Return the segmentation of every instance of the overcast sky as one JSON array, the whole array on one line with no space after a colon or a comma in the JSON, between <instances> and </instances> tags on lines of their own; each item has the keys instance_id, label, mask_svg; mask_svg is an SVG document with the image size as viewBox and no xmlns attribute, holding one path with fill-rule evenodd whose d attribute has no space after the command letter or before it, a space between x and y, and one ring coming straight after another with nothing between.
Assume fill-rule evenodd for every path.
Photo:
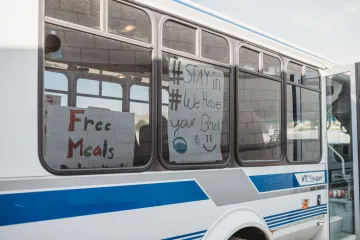
<instances>
[{"instance_id":1,"label":"overcast sky","mask_svg":"<svg viewBox=\"0 0 360 240\"><path fill-rule=\"evenodd\" d=\"M238 20L249 25L309 50L310 52L317 53L326 58L338 64L348 64L356 61L360 62L360 0L303 0L301 1L289 0L192 0L197 3Z\"/></svg>"}]
</instances>

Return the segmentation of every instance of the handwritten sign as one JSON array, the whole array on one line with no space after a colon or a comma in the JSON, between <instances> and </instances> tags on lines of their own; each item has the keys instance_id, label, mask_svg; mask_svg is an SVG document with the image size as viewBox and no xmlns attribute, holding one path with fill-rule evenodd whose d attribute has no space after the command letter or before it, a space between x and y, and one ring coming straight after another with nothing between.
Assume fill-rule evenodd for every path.
<instances>
[{"instance_id":1,"label":"handwritten sign","mask_svg":"<svg viewBox=\"0 0 360 240\"><path fill-rule=\"evenodd\" d=\"M131 167L133 162L135 135L134 115L132 113L116 112L105 109L93 108L80 108L49 105L47 107L46 125L45 157L48 164L57 169L62 167L73 168Z\"/></svg>"},{"instance_id":2,"label":"handwritten sign","mask_svg":"<svg viewBox=\"0 0 360 240\"><path fill-rule=\"evenodd\" d=\"M223 114L224 75L222 71L217 70L211 66L202 65L183 59L171 59L169 65L169 110L168 129L169 143L170 161L182 163L201 162L222 160L221 149L220 150Z\"/></svg>"}]
</instances>

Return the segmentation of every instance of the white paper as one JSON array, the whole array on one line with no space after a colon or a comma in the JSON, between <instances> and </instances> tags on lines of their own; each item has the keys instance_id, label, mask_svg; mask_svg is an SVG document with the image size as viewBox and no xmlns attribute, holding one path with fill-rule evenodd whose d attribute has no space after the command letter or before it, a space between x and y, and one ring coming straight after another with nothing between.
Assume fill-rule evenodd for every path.
<instances>
[{"instance_id":1,"label":"white paper","mask_svg":"<svg viewBox=\"0 0 360 240\"><path fill-rule=\"evenodd\" d=\"M116 112L104 109L92 108L82 108L68 107L53 105L47 105L46 128L46 150L45 157L48 164L57 169L62 165L73 168L129 167L133 166L135 135L134 113ZM73 120L71 120L71 112L73 112Z\"/></svg>"},{"instance_id":2,"label":"white paper","mask_svg":"<svg viewBox=\"0 0 360 240\"><path fill-rule=\"evenodd\" d=\"M171 59L169 65L169 101L168 130L170 161L179 163L190 162L201 162L222 160L221 149L221 137L223 116L224 86L224 76L223 72L215 69L211 66L202 65L183 59Z\"/></svg>"}]
</instances>

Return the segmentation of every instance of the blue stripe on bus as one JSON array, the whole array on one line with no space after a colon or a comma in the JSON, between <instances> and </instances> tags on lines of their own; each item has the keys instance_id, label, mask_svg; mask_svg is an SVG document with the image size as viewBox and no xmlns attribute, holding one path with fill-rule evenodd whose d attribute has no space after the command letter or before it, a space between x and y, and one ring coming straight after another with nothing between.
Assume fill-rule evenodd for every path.
<instances>
[{"instance_id":1,"label":"blue stripe on bus","mask_svg":"<svg viewBox=\"0 0 360 240\"><path fill-rule=\"evenodd\" d=\"M321 205L314 207L309 208L304 210L304 209L297 210L284 213L273 216L269 216L264 218L267 223L271 223L276 221L280 219L284 219L297 216L299 215L303 215L309 213L311 213L327 209L327 205L325 204L323 205Z\"/></svg>"},{"instance_id":2,"label":"blue stripe on bus","mask_svg":"<svg viewBox=\"0 0 360 240\"><path fill-rule=\"evenodd\" d=\"M327 214L327 204L323 204L321 205L309 207L308 209L300 209L286 212L279 214L272 215L265 217L264 218L265 221L270 229L276 228L285 225L312 218L323 215Z\"/></svg>"},{"instance_id":3,"label":"blue stripe on bus","mask_svg":"<svg viewBox=\"0 0 360 240\"><path fill-rule=\"evenodd\" d=\"M120 186L104 187L80 189L60 190L56 190L37 192L6 194L0 195L0 226L50 220L98 214L153 207L205 200L209 199L205 193L195 181L186 181L144 184Z\"/></svg>"},{"instance_id":4,"label":"blue stripe on bus","mask_svg":"<svg viewBox=\"0 0 360 240\"><path fill-rule=\"evenodd\" d=\"M278 214L276 214L265 217L263 218L266 220L274 217L281 216L288 214L293 213L304 211L306 211L310 209L318 208L323 207L328 205L326 204L323 204L315 206L308 207L308 208L304 210L305 209L299 209L286 212Z\"/></svg>"},{"instance_id":5,"label":"blue stripe on bus","mask_svg":"<svg viewBox=\"0 0 360 240\"><path fill-rule=\"evenodd\" d=\"M323 212L315 213L314 214L294 219L290 219L286 221L276 224L272 225L273 224L268 224L268 227L271 229L285 225L293 223L304 220L313 218L314 217L321 216L327 214L327 212L325 209Z\"/></svg>"},{"instance_id":6,"label":"blue stripe on bus","mask_svg":"<svg viewBox=\"0 0 360 240\"><path fill-rule=\"evenodd\" d=\"M267 221L267 224L270 225L276 224L281 222L289 220L294 219L301 217L307 216L320 213L325 211L326 213L327 209L328 208L323 208L321 209L320 209L304 213L300 213L295 215L287 216L283 216L285 217L275 220Z\"/></svg>"},{"instance_id":7,"label":"blue stripe on bus","mask_svg":"<svg viewBox=\"0 0 360 240\"><path fill-rule=\"evenodd\" d=\"M237 23L225 18L212 13L182 1L183 0L172 0L175 2L205 14L213 17L217 19L221 20L230 24L238 27L256 34L268 39L286 46L297 50L304 53L312 56L326 61L334 64L334 63L322 57L316 55L304 50L289 44L275 38L269 36L265 34L252 29L243 25Z\"/></svg>"},{"instance_id":8,"label":"blue stripe on bus","mask_svg":"<svg viewBox=\"0 0 360 240\"><path fill-rule=\"evenodd\" d=\"M200 231L187 234L177 236L163 239L164 240L178 240L178 239L180 240L197 239L204 236L207 230L202 230L204 231Z\"/></svg>"},{"instance_id":9,"label":"blue stripe on bus","mask_svg":"<svg viewBox=\"0 0 360 240\"><path fill-rule=\"evenodd\" d=\"M290 173L271 174L267 175L259 175L249 176L250 179L253 183L259 192L267 192L272 191L289 189L303 187L307 187L319 185L325 185L327 182L327 171L321 170L323 171L312 171L307 173L324 172L324 183L321 183L309 184L301 186L300 184L296 178L296 174L306 174L306 172Z\"/></svg>"}]
</instances>

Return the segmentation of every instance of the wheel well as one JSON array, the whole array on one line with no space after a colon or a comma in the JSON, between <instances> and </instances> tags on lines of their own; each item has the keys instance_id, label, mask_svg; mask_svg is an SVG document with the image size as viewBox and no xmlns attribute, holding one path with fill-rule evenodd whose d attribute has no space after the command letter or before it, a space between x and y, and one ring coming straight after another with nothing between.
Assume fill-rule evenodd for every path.
<instances>
[{"instance_id":1,"label":"wheel well","mask_svg":"<svg viewBox=\"0 0 360 240\"><path fill-rule=\"evenodd\" d=\"M239 230L230 237L229 240L236 240L240 239L249 240L267 240L267 238L263 231L262 232L259 228L253 227L247 227Z\"/></svg>"}]
</instances>

